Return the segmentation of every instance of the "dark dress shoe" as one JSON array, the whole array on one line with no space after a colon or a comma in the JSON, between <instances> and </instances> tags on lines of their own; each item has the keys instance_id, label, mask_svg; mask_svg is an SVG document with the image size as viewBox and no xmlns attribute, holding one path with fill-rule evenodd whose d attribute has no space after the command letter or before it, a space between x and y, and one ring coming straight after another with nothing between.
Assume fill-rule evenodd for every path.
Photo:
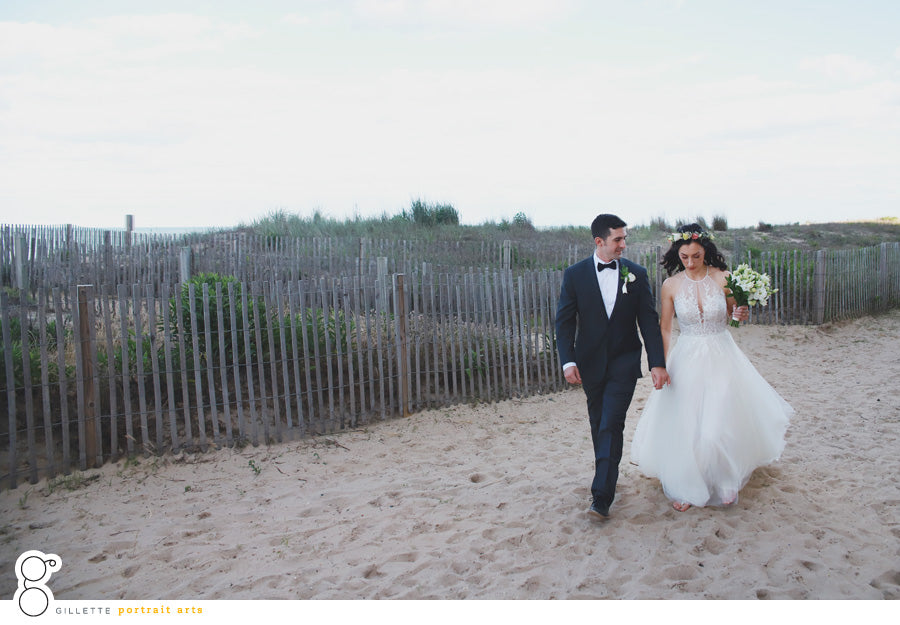
<instances>
[{"instance_id":1,"label":"dark dress shoe","mask_svg":"<svg viewBox=\"0 0 900 625\"><path fill-rule=\"evenodd\" d=\"M593 502L588 512L589 517L595 520L605 520L609 518L609 511L608 507L598 502Z\"/></svg>"}]
</instances>

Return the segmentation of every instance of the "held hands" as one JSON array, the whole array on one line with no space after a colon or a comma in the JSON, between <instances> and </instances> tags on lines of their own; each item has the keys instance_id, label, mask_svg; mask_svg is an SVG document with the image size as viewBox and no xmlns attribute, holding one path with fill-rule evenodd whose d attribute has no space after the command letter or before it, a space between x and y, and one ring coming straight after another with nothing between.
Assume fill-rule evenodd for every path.
<instances>
[{"instance_id":1,"label":"held hands","mask_svg":"<svg viewBox=\"0 0 900 625\"><path fill-rule=\"evenodd\" d=\"M655 367L651 369L651 376L655 390L662 389L663 386L672 383L665 367Z\"/></svg>"},{"instance_id":2,"label":"held hands","mask_svg":"<svg viewBox=\"0 0 900 625\"><path fill-rule=\"evenodd\" d=\"M571 384L582 385L582 380L577 365L576 366L572 366L565 369L564 372L565 379Z\"/></svg>"},{"instance_id":3,"label":"held hands","mask_svg":"<svg viewBox=\"0 0 900 625\"><path fill-rule=\"evenodd\" d=\"M663 386L671 383L667 370L663 367L655 367L651 369L651 375L653 383L655 389L660 390ZM577 366L572 366L564 370L565 379L571 384L582 385L582 380Z\"/></svg>"}]
</instances>

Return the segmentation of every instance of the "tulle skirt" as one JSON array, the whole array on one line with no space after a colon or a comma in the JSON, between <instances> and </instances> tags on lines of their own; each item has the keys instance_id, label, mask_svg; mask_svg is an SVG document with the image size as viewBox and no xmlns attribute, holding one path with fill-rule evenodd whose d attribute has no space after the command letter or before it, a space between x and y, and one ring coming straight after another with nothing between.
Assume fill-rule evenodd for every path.
<instances>
[{"instance_id":1,"label":"tulle skirt","mask_svg":"<svg viewBox=\"0 0 900 625\"><path fill-rule=\"evenodd\" d=\"M681 335L671 350L667 364L672 384L651 393L637 425L631 448L631 457L643 474L660 479L665 495L671 500L699 506L728 504L736 500L738 491L746 484L755 468L765 465L779 458L784 446L784 434L794 411L758 372L736 344L728 330L709 335Z\"/></svg>"}]
</instances>

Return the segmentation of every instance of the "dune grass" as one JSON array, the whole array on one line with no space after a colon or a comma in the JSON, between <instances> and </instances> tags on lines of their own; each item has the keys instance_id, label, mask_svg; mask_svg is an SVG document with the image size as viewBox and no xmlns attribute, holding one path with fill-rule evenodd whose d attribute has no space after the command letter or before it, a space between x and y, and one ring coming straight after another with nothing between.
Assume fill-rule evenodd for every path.
<instances>
[{"instance_id":1,"label":"dune grass","mask_svg":"<svg viewBox=\"0 0 900 625\"><path fill-rule=\"evenodd\" d=\"M379 217L338 220L317 211L306 217L280 209L240 226L239 230L270 236L397 238L431 241L446 240L485 241L497 242L508 239L520 241L537 240L562 245L582 245L591 240L589 226L566 226L547 228L535 228L526 214L519 212L510 220L487 221L477 225L462 225L454 208L448 204L431 204L415 199L409 208L392 215L385 213ZM887 217L871 221L792 224L775 225L763 222L751 228L729 228L725 216L715 215L709 219L699 216L687 216L671 221L658 217L645 224L630 224L629 229L629 243L665 245L664 234L672 231L681 224L696 223L715 229L718 245L725 250L732 250L737 238L742 248L763 251L835 249L856 249L900 240L900 218Z\"/></svg>"}]
</instances>

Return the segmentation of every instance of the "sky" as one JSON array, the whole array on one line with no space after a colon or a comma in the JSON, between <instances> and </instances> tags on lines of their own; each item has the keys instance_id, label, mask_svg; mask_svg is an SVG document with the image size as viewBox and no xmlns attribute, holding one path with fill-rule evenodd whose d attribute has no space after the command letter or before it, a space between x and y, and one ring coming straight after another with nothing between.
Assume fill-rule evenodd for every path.
<instances>
[{"instance_id":1,"label":"sky","mask_svg":"<svg viewBox=\"0 0 900 625\"><path fill-rule=\"evenodd\" d=\"M511 220L521 212L537 227L587 226L598 212L616 213L631 224L724 216L732 227L897 217L900 209L900 3L895 0L615 0L143 0L0 0L0 223L61 224L120 229L130 213L136 227L230 227L265 217L278 209L308 217L316 211L338 219L395 215L417 200L454 206L465 225Z\"/></svg>"}]
</instances>

